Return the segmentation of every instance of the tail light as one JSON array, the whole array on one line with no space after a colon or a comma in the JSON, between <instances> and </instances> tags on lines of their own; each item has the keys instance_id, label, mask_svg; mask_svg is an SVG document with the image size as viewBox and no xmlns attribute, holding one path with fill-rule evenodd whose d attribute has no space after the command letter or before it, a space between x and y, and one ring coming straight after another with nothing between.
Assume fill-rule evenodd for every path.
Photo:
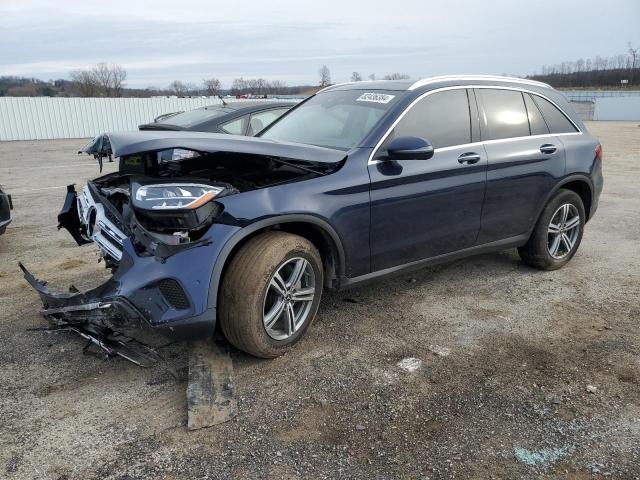
<instances>
[{"instance_id":1,"label":"tail light","mask_svg":"<svg viewBox=\"0 0 640 480\"><path fill-rule=\"evenodd\" d=\"M598 144L595 149L595 155L598 160L602 161L603 155L603 150L601 144Z\"/></svg>"}]
</instances>

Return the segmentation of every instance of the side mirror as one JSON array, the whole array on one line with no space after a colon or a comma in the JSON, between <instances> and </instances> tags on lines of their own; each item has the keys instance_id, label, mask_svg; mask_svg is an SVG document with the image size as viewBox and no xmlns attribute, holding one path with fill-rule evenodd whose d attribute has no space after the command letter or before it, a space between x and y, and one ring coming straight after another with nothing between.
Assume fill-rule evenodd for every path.
<instances>
[{"instance_id":1,"label":"side mirror","mask_svg":"<svg viewBox=\"0 0 640 480\"><path fill-rule=\"evenodd\" d=\"M425 160L431 158L434 153L434 147L426 140L418 137L406 136L396 138L389 143L387 150L387 159L392 160Z\"/></svg>"}]
</instances>

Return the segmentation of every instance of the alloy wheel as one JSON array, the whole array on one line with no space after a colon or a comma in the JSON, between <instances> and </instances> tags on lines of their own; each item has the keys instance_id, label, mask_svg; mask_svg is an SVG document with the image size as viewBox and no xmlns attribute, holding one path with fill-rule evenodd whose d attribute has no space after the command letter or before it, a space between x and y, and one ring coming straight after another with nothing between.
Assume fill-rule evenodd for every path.
<instances>
[{"instance_id":1,"label":"alloy wheel","mask_svg":"<svg viewBox=\"0 0 640 480\"><path fill-rule=\"evenodd\" d=\"M305 323L312 307L316 291L315 274L311 263L303 258L297 257L288 260L278 267L270 279L264 299L263 312L263 321L266 332L272 338L276 340L284 340L295 334Z\"/></svg>"},{"instance_id":2,"label":"alloy wheel","mask_svg":"<svg viewBox=\"0 0 640 480\"><path fill-rule=\"evenodd\" d=\"M572 204L568 203L560 206L552 216L548 227L547 236L547 248L550 255L556 259L561 259L570 254L578 238L580 232L581 224L580 216L577 208Z\"/></svg>"}]
</instances>

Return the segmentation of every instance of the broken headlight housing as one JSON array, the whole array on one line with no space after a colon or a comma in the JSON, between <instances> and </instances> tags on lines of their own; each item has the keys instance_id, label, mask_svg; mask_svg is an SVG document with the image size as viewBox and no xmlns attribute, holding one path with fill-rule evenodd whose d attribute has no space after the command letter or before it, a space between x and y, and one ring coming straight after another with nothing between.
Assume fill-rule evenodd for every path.
<instances>
[{"instance_id":1,"label":"broken headlight housing","mask_svg":"<svg viewBox=\"0 0 640 480\"><path fill-rule=\"evenodd\" d=\"M194 209L200 207L214 198L224 190L224 186L216 186L192 183L187 183L183 184L162 184L134 185L134 193L133 197L134 205L138 208L156 210L173 210Z\"/></svg>"},{"instance_id":2,"label":"broken headlight housing","mask_svg":"<svg viewBox=\"0 0 640 480\"><path fill-rule=\"evenodd\" d=\"M216 198L238 192L231 186L223 183L209 184L185 181L178 183L144 183L132 182L131 199L137 218L147 230L159 232L179 232L200 230L209 225L212 219L221 213L223 208L221 204L211 201Z\"/></svg>"}]
</instances>

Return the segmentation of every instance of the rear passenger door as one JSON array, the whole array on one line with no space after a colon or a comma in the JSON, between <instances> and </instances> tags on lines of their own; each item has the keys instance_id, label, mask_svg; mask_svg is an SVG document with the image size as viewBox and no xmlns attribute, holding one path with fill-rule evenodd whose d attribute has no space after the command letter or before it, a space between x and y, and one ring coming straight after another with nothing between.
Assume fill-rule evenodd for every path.
<instances>
[{"instance_id":1,"label":"rear passenger door","mask_svg":"<svg viewBox=\"0 0 640 480\"><path fill-rule=\"evenodd\" d=\"M482 138L488 158L487 185L478 243L483 244L518 236L527 233L536 221L541 203L565 171L565 158L563 144L549 129L533 96L527 92L510 89L488 88L475 88L480 111Z\"/></svg>"},{"instance_id":2,"label":"rear passenger door","mask_svg":"<svg viewBox=\"0 0 640 480\"><path fill-rule=\"evenodd\" d=\"M479 231L487 161L479 136L475 101L469 102L469 92L465 87L428 94L408 109L375 153L368 167L371 180L371 255L373 272L463 249L474 245ZM403 136L421 137L431 142L435 149L433 157L427 160L385 160L386 148L392 139Z\"/></svg>"}]
</instances>

